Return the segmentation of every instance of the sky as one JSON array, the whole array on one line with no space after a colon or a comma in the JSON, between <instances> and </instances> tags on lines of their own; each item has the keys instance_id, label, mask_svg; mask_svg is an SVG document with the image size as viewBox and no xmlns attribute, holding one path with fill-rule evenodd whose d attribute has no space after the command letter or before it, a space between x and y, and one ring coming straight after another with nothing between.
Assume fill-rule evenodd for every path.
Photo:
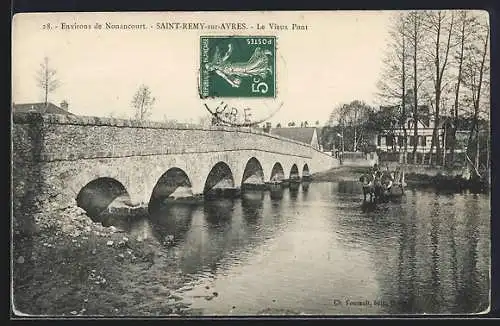
<instances>
[{"instance_id":1,"label":"sky","mask_svg":"<svg viewBox=\"0 0 500 326\"><path fill-rule=\"evenodd\" d=\"M48 56L50 66L56 69L60 87L48 97L57 106L63 99L69 103L69 110L75 114L95 116L132 116L131 99L141 83L148 85L156 99L151 120L161 120L165 117L176 121L195 122L207 113L198 95L198 75L200 52L200 35L275 35L277 39L277 77L278 98L265 103L253 102L256 116L265 116L271 107L282 106L268 121L286 123L290 121L304 121L326 123L331 112L337 105L357 99L372 105L377 105L376 84L379 79L388 35L389 11L361 11L281 12L205 12L67 13L42 13L18 14L14 16L12 34L12 102L17 103L40 102L43 98L42 92L37 86L35 76L44 57ZM226 22L245 23L249 29L225 31L155 29L158 22L199 22L207 24L218 24ZM62 29L62 24L103 24L107 22L114 24L146 24L148 30L78 29ZM287 30L270 30L269 23L289 26ZM291 24L307 25L307 30L291 30ZM265 30L256 30L256 23L266 26ZM52 30L43 29L48 22Z\"/></svg>"}]
</instances>

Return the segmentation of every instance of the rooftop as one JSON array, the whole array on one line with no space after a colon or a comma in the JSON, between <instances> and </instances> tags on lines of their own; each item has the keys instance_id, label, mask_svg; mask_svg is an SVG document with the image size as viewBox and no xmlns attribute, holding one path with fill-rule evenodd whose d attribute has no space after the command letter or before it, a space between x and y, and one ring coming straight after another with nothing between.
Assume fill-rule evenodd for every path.
<instances>
[{"instance_id":1,"label":"rooftop","mask_svg":"<svg viewBox=\"0 0 500 326\"><path fill-rule=\"evenodd\" d=\"M309 144L311 143L314 132L317 128L315 127L297 127L283 128L271 128L269 133L304 143ZM261 130L263 129L258 129Z\"/></svg>"},{"instance_id":2,"label":"rooftop","mask_svg":"<svg viewBox=\"0 0 500 326\"><path fill-rule=\"evenodd\" d=\"M14 112L33 112L33 111L41 113L66 114L64 115L74 115L74 114L68 111L49 102L48 102L46 106L45 103L41 102L42 103L28 103L14 104L13 103L12 108Z\"/></svg>"}]
</instances>

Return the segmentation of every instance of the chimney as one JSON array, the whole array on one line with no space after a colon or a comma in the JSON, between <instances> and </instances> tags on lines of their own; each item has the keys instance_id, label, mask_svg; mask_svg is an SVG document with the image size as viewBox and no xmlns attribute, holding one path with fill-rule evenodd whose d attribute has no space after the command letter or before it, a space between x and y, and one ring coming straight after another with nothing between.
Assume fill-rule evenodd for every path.
<instances>
[{"instance_id":1,"label":"chimney","mask_svg":"<svg viewBox=\"0 0 500 326\"><path fill-rule=\"evenodd\" d=\"M271 128L271 122L266 122L265 126L263 131L267 133L269 133Z\"/></svg>"},{"instance_id":2,"label":"chimney","mask_svg":"<svg viewBox=\"0 0 500 326\"><path fill-rule=\"evenodd\" d=\"M67 101L63 100L60 104L60 106L63 110L68 111L68 107L69 105Z\"/></svg>"}]
</instances>

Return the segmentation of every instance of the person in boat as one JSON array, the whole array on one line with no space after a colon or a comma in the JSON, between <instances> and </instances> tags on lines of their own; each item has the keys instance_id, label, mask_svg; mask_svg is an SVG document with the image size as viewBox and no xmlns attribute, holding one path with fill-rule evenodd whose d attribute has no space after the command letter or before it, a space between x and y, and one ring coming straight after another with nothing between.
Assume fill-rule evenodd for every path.
<instances>
[{"instance_id":1,"label":"person in boat","mask_svg":"<svg viewBox=\"0 0 500 326\"><path fill-rule=\"evenodd\" d=\"M375 198L380 198L382 197L384 193L383 174L378 168L374 174L374 192Z\"/></svg>"},{"instance_id":2,"label":"person in boat","mask_svg":"<svg viewBox=\"0 0 500 326\"><path fill-rule=\"evenodd\" d=\"M377 192L380 179L380 173L377 163L374 166L370 168L368 172L362 175L359 180L362 184L364 198L365 202L367 194L371 195L370 196L370 201L373 201L373 199L376 199L378 191Z\"/></svg>"},{"instance_id":3,"label":"person in boat","mask_svg":"<svg viewBox=\"0 0 500 326\"><path fill-rule=\"evenodd\" d=\"M398 184L400 183L401 175L401 171L399 165L397 168L396 166L394 173L393 171L394 182Z\"/></svg>"},{"instance_id":4,"label":"person in boat","mask_svg":"<svg viewBox=\"0 0 500 326\"><path fill-rule=\"evenodd\" d=\"M385 194L389 194L394 183L394 173L392 173L388 171L384 172L381 178L381 183Z\"/></svg>"}]
</instances>

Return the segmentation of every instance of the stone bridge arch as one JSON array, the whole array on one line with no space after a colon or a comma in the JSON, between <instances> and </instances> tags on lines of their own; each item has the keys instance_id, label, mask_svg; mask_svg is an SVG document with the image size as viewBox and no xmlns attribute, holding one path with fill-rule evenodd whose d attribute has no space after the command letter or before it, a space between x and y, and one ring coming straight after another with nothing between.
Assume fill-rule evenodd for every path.
<instances>
[{"instance_id":1,"label":"stone bridge arch","mask_svg":"<svg viewBox=\"0 0 500 326\"><path fill-rule=\"evenodd\" d=\"M290 168L287 177L289 179L295 179L300 178L300 173L298 167L296 163L293 163Z\"/></svg>"},{"instance_id":2,"label":"stone bridge arch","mask_svg":"<svg viewBox=\"0 0 500 326\"><path fill-rule=\"evenodd\" d=\"M311 172L309 168L309 164L308 163L304 163L302 167L302 178L310 178L311 174Z\"/></svg>"},{"instance_id":3,"label":"stone bridge arch","mask_svg":"<svg viewBox=\"0 0 500 326\"><path fill-rule=\"evenodd\" d=\"M171 167L160 177L153 188L151 192L151 196L148 203L149 208L158 204L163 200L171 196L176 197L188 197L192 196L192 186L191 181L189 177L186 172L182 169L177 167Z\"/></svg>"},{"instance_id":4,"label":"stone bridge arch","mask_svg":"<svg viewBox=\"0 0 500 326\"><path fill-rule=\"evenodd\" d=\"M203 195L215 189L235 188L235 182L233 173L229 165L223 161L219 161L212 167L211 167L210 171L206 177L203 190Z\"/></svg>"},{"instance_id":5,"label":"stone bridge arch","mask_svg":"<svg viewBox=\"0 0 500 326\"><path fill-rule=\"evenodd\" d=\"M245 183L254 185L259 184L264 184L265 180L266 182L265 173L261 163L255 156L252 156L245 164L244 172L243 172L241 181L239 186L243 186Z\"/></svg>"},{"instance_id":6,"label":"stone bridge arch","mask_svg":"<svg viewBox=\"0 0 500 326\"><path fill-rule=\"evenodd\" d=\"M130 197L124 185L116 179L107 177L100 177L89 182L80 190L75 199L77 206L85 210L88 216L94 219L107 209L111 203L120 197L125 201L130 202Z\"/></svg>"},{"instance_id":7,"label":"stone bridge arch","mask_svg":"<svg viewBox=\"0 0 500 326\"><path fill-rule=\"evenodd\" d=\"M134 186L130 179L117 168L113 168L105 164L94 164L93 166L85 169L81 169L81 172L76 174L76 176L70 173L74 171L67 171L59 176L59 181L63 187L59 188L64 190L62 195L71 198L76 201L79 194L89 184L95 184L96 180L114 180L123 186L129 196L130 200L133 201L132 195L130 190L134 188ZM107 184L105 181L103 185Z\"/></svg>"},{"instance_id":8,"label":"stone bridge arch","mask_svg":"<svg viewBox=\"0 0 500 326\"><path fill-rule=\"evenodd\" d=\"M286 179L285 169L284 169L282 164L279 162L275 162L273 165L271 170L270 173L269 181L280 181Z\"/></svg>"}]
</instances>

